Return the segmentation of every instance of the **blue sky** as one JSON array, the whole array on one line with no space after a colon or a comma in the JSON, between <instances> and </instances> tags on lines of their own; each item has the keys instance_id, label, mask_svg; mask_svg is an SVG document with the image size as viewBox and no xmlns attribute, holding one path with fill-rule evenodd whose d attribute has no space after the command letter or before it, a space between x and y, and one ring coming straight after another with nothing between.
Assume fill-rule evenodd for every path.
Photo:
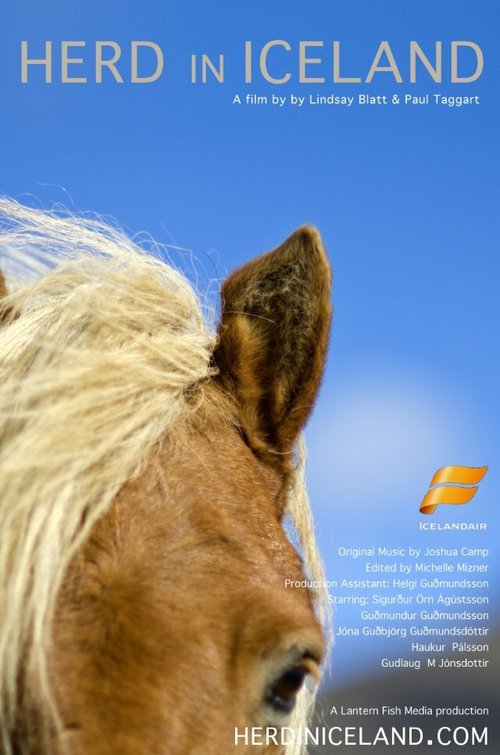
<instances>
[{"instance_id":1,"label":"blue sky","mask_svg":"<svg viewBox=\"0 0 500 755\"><path fill-rule=\"evenodd\" d=\"M0 152L0 190L7 195L111 215L130 231L146 231L162 242L187 250L180 254L187 271L193 276L193 259L202 289L254 254L267 250L304 222L314 223L322 234L335 270L335 320L328 368L317 410L308 432L311 459L309 476L319 533L330 576L345 568L335 554L339 545L418 543L418 505L436 468L448 464L491 465L477 497L468 507L437 510L436 521L487 520L490 530L481 543L495 545L500 482L497 469L499 412L498 299L500 57L498 46L500 8L496 0L339 0L200 3L192 1L5 0L1 8L0 84L3 95ZM84 73L92 78L94 40L114 40L122 44L126 74L130 40L154 40L165 51L165 73L152 85L114 84L108 76L103 84L67 85L43 83L40 69L30 74L30 84L20 84L20 40L28 39L33 56L40 57L45 39L54 40L54 61L58 65L60 40L86 40ZM459 108L425 106L272 108L233 105L234 94L268 94L455 94L480 96L481 105ZM379 74L371 85L301 85L296 81L298 40L325 40L320 71L328 78L331 65L330 41L341 40L344 71L365 77L381 39L389 41L406 83L396 85L390 74ZM294 81L279 87L260 81L246 86L243 80L243 44L250 38L256 50L270 39L286 39L293 49L269 59L279 74L290 69ZM448 83L450 40L474 40L484 51L485 71L475 84L453 86ZM443 40L445 84L434 84L422 69L418 85L408 85L408 44L413 38L430 54L436 39ZM189 80L191 53L226 56L226 82L194 86ZM335 670L339 681L355 674L373 657L373 647L340 640ZM499 561L495 550L492 592L498 594ZM466 50L462 62L465 72L473 62ZM441 545L449 540L436 534L431 543Z\"/></svg>"}]
</instances>

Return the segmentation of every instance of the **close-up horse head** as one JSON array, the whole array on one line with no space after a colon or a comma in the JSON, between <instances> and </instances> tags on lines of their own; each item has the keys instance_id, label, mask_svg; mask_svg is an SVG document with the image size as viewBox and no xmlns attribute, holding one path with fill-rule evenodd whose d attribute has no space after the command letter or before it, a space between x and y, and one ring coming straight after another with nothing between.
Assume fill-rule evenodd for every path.
<instances>
[{"instance_id":1,"label":"close-up horse head","mask_svg":"<svg viewBox=\"0 0 500 755\"><path fill-rule=\"evenodd\" d=\"M201 303L184 276L164 261L157 247L147 252L115 227L95 219L33 209L0 199L0 547L0 751L5 755L222 755L229 752L300 753L303 746L286 747L272 732L307 725L327 651L328 636L324 593L307 585L323 581L304 481L304 451L300 435L313 407L324 367L330 323L330 268L317 230L306 226L295 231L282 245L235 270L221 286L221 321L211 329Z\"/></svg>"}]
</instances>

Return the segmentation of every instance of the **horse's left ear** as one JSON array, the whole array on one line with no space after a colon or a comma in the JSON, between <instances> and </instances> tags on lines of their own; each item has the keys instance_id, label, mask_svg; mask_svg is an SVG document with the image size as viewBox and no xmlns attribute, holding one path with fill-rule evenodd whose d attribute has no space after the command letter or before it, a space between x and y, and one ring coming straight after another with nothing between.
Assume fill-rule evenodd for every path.
<instances>
[{"instance_id":1,"label":"horse's left ear","mask_svg":"<svg viewBox=\"0 0 500 755\"><path fill-rule=\"evenodd\" d=\"M285 470L289 467L293 444L311 411L321 380L326 354L331 316L330 290L331 286L331 272L319 233L315 229L305 226L296 231L281 246L241 267L226 280L222 288L222 319L219 331L219 341L214 356L220 380L239 404L242 429L251 448L273 465Z\"/></svg>"}]
</instances>

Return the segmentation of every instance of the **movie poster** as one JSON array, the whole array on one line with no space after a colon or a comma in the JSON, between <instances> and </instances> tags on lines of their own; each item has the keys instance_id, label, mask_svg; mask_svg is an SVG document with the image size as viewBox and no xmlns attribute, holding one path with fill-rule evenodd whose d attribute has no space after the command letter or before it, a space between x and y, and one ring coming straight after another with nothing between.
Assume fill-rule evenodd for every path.
<instances>
[{"instance_id":1,"label":"movie poster","mask_svg":"<svg viewBox=\"0 0 500 755\"><path fill-rule=\"evenodd\" d=\"M333 269L334 318L327 365L319 397L307 428L308 484L333 616L333 648L321 687L309 751L340 754L365 745L374 753L498 752L498 606L500 566L498 548L498 437L499 226L500 10L495 0L336 0L203 3L199 0L86 0L6 0L1 11L0 73L2 90L1 193L33 206L60 207L113 219L130 233L146 234L165 246L186 275L216 304L220 281L243 262L274 247L301 225L313 224L320 232ZM240 738L233 747L245 751L251 740Z\"/></svg>"}]
</instances>

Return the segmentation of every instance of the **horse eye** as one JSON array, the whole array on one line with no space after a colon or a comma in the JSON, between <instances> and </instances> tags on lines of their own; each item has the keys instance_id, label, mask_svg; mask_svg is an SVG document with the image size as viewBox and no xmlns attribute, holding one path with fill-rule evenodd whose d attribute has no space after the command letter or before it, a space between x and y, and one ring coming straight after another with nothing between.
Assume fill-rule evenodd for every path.
<instances>
[{"instance_id":1,"label":"horse eye","mask_svg":"<svg viewBox=\"0 0 500 755\"><path fill-rule=\"evenodd\" d=\"M275 711L288 714L292 711L295 705L298 694L308 673L308 669L301 665L295 665L286 671L273 683L268 692L266 697L266 701Z\"/></svg>"}]
</instances>

